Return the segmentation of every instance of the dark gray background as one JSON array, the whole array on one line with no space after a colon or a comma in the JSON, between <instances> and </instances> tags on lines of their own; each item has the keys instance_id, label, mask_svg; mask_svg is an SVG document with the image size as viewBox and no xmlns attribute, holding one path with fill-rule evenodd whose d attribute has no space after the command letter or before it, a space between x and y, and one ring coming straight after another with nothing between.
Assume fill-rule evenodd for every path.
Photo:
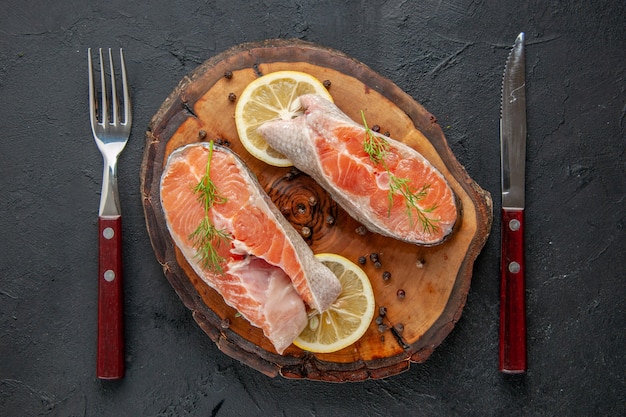
<instances>
[{"instance_id":1,"label":"dark gray background","mask_svg":"<svg viewBox=\"0 0 626 417\"><path fill-rule=\"evenodd\" d=\"M0 231L0 415L5 416L379 416L624 415L626 411L625 363L625 240L626 9L624 1L370 1L267 0L262 2L157 0L148 2L59 0L53 2L8 0L0 3ZM195 323L168 283L156 261L145 228L139 189L139 172L146 128L153 114L182 77L210 57L240 43L268 38L299 38L344 51L395 82L437 117L453 150L470 175L494 196L494 225L490 238L475 265L471 290L460 323L427 362L389 379L347 385L268 378L221 353ZM95 378L97 241L96 224L101 178L101 156L92 140L88 119L86 52L87 47L121 47L126 50L135 114L131 139L120 160L120 189L123 207L127 374L122 382L101 382ZM523 377L506 377L497 372L499 233L499 98L503 64L519 31L527 34L528 149L527 154L527 280L529 372Z\"/></svg>"}]
</instances>

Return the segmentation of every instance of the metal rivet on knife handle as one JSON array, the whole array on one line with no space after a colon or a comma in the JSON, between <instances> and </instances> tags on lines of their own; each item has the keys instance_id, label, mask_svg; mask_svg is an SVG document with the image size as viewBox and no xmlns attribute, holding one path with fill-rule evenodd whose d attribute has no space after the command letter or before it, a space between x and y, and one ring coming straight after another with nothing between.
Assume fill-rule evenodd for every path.
<instances>
[{"instance_id":1,"label":"metal rivet on knife handle","mask_svg":"<svg viewBox=\"0 0 626 417\"><path fill-rule=\"evenodd\" d=\"M509 223L509 228L511 231L515 231L519 230L521 225L518 219L512 219Z\"/></svg>"}]
</instances>

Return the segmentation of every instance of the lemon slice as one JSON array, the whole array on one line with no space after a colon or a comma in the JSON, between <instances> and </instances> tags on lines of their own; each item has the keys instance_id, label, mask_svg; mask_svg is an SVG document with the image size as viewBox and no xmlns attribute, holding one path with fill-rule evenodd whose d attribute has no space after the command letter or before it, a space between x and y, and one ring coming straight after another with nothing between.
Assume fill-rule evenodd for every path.
<instances>
[{"instance_id":1,"label":"lemon slice","mask_svg":"<svg viewBox=\"0 0 626 417\"><path fill-rule=\"evenodd\" d=\"M282 167L291 166L291 161L268 145L264 139L256 130L261 124L271 120L281 119L288 120L302 114L299 97L304 94L319 94L332 102L332 98L322 83L314 77L306 73L294 71L277 71L260 77L248 84L239 97L235 110L235 121L240 140L246 149L254 156L270 165Z\"/></svg>"},{"instance_id":2,"label":"lemon slice","mask_svg":"<svg viewBox=\"0 0 626 417\"><path fill-rule=\"evenodd\" d=\"M324 353L335 352L352 344L362 337L367 330L374 316L375 310L375 300L373 290L367 276L360 267L340 255L325 253L315 255L320 261L335 273L342 285L342 292L328 310L322 313L313 310L309 315L307 326L293 342L297 347L311 352Z\"/></svg>"}]
</instances>

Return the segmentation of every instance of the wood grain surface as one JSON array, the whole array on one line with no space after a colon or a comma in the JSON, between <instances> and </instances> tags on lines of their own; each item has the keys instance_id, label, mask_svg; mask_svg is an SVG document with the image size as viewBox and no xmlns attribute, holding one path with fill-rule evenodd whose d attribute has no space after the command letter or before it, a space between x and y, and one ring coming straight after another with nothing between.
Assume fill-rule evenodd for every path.
<instances>
[{"instance_id":1,"label":"wood grain surface","mask_svg":"<svg viewBox=\"0 0 626 417\"><path fill-rule=\"evenodd\" d=\"M471 179L452 153L434 116L389 80L382 77L363 64L340 52L298 40L270 40L264 42L239 45L207 61L182 80L153 118L148 129L141 170L141 188L147 227L155 253L167 278L198 324L223 352L268 375L339 382L388 377L408 369L410 362L423 362L450 332L461 315L470 286L473 264L486 241L492 225L492 197ZM173 243L167 230L159 198L159 181L167 157L175 149L186 144L203 140L225 141L248 165L276 205L316 252L336 252L356 262L360 256L368 257L364 268L374 288L377 307L383 306L387 309L382 328L373 321L367 333L354 345L332 354L311 354L292 346L279 356L261 331L244 320L196 275ZM369 126L380 125L380 130L418 150L442 172L455 192L461 209L459 220L451 237L436 247L420 247L362 231L359 224L351 218L310 178L289 168L271 167L249 155L238 140L234 119L235 99L250 82L261 75L287 69L305 72L330 83L329 91L337 105L356 121L362 109L367 113ZM379 253L381 267L377 269L369 259L372 252ZM391 279L383 280L383 271L390 271Z\"/></svg>"}]
</instances>

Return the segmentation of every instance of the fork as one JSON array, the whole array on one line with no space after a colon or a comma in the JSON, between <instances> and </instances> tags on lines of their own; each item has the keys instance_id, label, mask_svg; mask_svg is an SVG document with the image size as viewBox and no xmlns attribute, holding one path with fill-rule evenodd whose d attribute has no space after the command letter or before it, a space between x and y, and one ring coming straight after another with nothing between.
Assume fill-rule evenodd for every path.
<instances>
[{"instance_id":1,"label":"fork","mask_svg":"<svg viewBox=\"0 0 626 417\"><path fill-rule=\"evenodd\" d=\"M123 51L120 49L121 74L123 97L123 121L120 120L120 104L117 97L116 80L113 57L109 47L108 52L110 79L110 92L107 87L102 49L99 49L99 55L101 87L100 93L101 99L99 104L94 81L91 47L88 52L89 80L89 104L92 133L104 160L103 178L98 221L99 238L98 261L98 330L97 353L97 377L101 379L119 379L124 377L123 296L122 263L121 251L122 247L121 212L117 184L117 158L127 143L132 125L131 105Z\"/></svg>"}]
</instances>

